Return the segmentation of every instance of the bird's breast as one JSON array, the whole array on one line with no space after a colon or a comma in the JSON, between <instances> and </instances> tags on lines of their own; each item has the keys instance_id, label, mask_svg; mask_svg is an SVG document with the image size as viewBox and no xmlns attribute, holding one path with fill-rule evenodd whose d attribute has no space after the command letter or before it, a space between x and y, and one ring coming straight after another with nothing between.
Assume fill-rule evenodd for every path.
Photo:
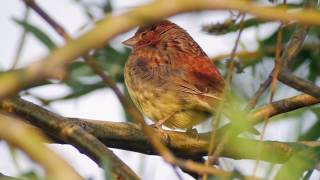
<instances>
[{"instance_id":1,"label":"bird's breast","mask_svg":"<svg viewBox=\"0 0 320 180\"><path fill-rule=\"evenodd\" d=\"M156 121L165 117L171 114L181 108L176 95L175 92L169 90L170 86L170 79L172 71L163 61L160 57L154 56L151 59L147 57L131 58L130 57L125 67L125 82L127 86L131 98L137 107L147 116L152 119Z\"/></svg>"}]
</instances>

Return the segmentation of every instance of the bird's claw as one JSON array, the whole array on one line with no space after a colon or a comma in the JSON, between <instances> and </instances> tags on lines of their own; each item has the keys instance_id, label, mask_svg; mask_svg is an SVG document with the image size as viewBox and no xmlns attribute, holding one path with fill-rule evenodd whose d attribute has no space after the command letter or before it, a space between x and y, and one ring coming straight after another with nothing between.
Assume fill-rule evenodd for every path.
<instances>
[{"instance_id":1,"label":"bird's claw","mask_svg":"<svg viewBox=\"0 0 320 180\"><path fill-rule=\"evenodd\" d=\"M165 142L169 142L170 140L168 133L163 129L161 124L160 124L154 123L156 124L152 124L151 127L154 128L159 135L162 141L163 140Z\"/></svg>"},{"instance_id":2,"label":"bird's claw","mask_svg":"<svg viewBox=\"0 0 320 180\"><path fill-rule=\"evenodd\" d=\"M187 135L198 140L199 140L199 134L196 128L189 128L191 129L187 129L186 132Z\"/></svg>"}]
</instances>

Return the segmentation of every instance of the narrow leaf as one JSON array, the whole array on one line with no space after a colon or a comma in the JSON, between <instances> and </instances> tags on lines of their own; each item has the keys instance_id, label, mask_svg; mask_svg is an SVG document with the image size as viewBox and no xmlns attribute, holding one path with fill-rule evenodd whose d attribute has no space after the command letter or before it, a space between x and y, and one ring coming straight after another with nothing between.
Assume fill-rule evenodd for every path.
<instances>
[{"instance_id":1,"label":"narrow leaf","mask_svg":"<svg viewBox=\"0 0 320 180\"><path fill-rule=\"evenodd\" d=\"M57 47L53 40L45 33L37 27L29 23L30 22L23 21L13 18L13 19L17 24L22 26L26 31L31 33L33 35L47 47L50 51L56 48Z\"/></svg>"}]
</instances>

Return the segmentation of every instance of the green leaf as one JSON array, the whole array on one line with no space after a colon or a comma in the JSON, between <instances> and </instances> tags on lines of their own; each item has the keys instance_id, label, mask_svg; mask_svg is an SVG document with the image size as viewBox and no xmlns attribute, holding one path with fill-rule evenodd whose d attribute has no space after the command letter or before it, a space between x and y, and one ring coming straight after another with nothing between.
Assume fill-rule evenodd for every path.
<instances>
[{"instance_id":1,"label":"green leaf","mask_svg":"<svg viewBox=\"0 0 320 180\"><path fill-rule=\"evenodd\" d=\"M309 170L303 178L303 180L309 180L314 170Z\"/></svg>"},{"instance_id":2,"label":"green leaf","mask_svg":"<svg viewBox=\"0 0 320 180\"><path fill-rule=\"evenodd\" d=\"M23 173L19 178L23 179L34 180L44 180L48 178L38 176L35 171L28 171L30 172Z\"/></svg>"},{"instance_id":3,"label":"green leaf","mask_svg":"<svg viewBox=\"0 0 320 180\"><path fill-rule=\"evenodd\" d=\"M278 30L272 34L272 35L265 39L261 41L260 42L260 48L264 49L262 48L269 46L275 46L277 44L278 34ZM282 47L285 47L285 45L288 41L290 38L294 30L294 27L296 26L287 26L283 28L282 33ZM274 54L273 55L274 57Z\"/></svg>"},{"instance_id":4,"label":"green leaf","mask_svg":"<svg viewBox=\"0 0 320 180\"><path fill-rule=\"evenodd\" d=\"M320 66L320 62L319 60L320 56L320 52L318 51L314 51L309 54L311 54L309 58L307 57L304 58L308 58L310 62L309 65L309 73L307 77L309 81L315 82L319 76L320 74L319 70Z\"/></svg>"},{"instance_id":5,"label":"green leaf","mask_svg":"<svg viewBox=\"0 0 320 180\"><path fill-rule=\"evenodd\" d=\"M292 156L281 168L278 172L276 176L275 180L296 179L300 179L305 171L309 170L314 169L316 165L319 161L320 155L320 148L318 147L316 148L310 148L306 150L297 153Z\"/></svg>"},{"instance_id":6,"label":"green leaf","mask_svg":"<svg viewBox=\"0 0 320 180\"><path fill-rule=\"evenodd\" d=\"M244 29L260 25L266 23L268 23L268 21L263 20L255 18L252 18L245 20L242 25L241 24L239 23L235 23L234 20L228 19L225 21L221 23L210 24L202 26L202 31L204 31L208 33L208 34L219 35L223 35L229 33L238 31L241 28L239 27L243 26Z\"/></svg>"},{"instance_id":7,"label":"green leaf","mask_svg":"<svg viewBox=\"0 0 320 180\"><path fill-rule=\"evenodd\" d=\"M105 14L106 13L107 15L107 13L111 13L113 10L112 3L111 5L111 0L105 0L104 4L103 4L102 8Z\"/></svg>"},{"instance_id":8,"label":"green leaf","mask_svg":"<svg viewBox=\"0 0 320 180\"><path fill-rule=\"evenodd\" d=\"M42 30L28 22L19 20L14 18L13 17L14 22L15 22L19 25L23 27L26 31L31 33L40 41L47 47L50 51L56 48L57 47L53 40L45 33Z\"/></svg>"},{"instance_id":9,"label":"green leaf","mask_svg":"<svg viewBox=\"0 0 320 180\"><path fill-rule=\"evenodd\" d=\"M312 112L316 115L317 121L308 131L298 137L299 141L308 141L317 140L320 136L320 130L319 132L320 126L320 108L316 108L312 109Z\"/></svg>"},{"instance_id":10,"label":"green leaf","mask_svg":"<svg viewBox=\"0 0 320 180\"><path fill-rule=\"evenodd\" d=\"M127 60L130 53L130 49L126 48L122 51L117 50L112 47L108 45L104 48L98 51L93 55L96 59L98 64L106 71L107 71L110 76L117 82L123 83L124 82L123 75L124 67L126 60Z\"/></svg>"},{"instance_id":11,"label":"green leaf","mask_svg":"<svg viewBox=\"0 0 320 180\"><path fill-rule=\"evenodd\" d=\"M71 89L71 93L59 99L59 100L63 99L67 99L76 98L91 92L97 89L105 87L105 84L102 82L100 77L95 73L90 68L85 62L81 61L76 61L68 66L68 72L69 72L67 77L64 81L67 86ZM118 83L124 83L123 73L124 69L124 65L131 51L127 48L123 50L118 50L108 45L106 47L95 52L94 58L101 68L112 77L111 78Z\"/></svg>"}]
</instances>

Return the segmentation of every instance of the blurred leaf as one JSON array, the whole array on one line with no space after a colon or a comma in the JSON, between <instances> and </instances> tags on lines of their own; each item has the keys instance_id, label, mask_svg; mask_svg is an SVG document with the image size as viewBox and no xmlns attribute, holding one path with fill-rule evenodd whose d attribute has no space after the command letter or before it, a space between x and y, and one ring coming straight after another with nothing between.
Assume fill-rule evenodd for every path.
<instances>
[{"instance_id":1,"label":"blurred leaf","mask_svg":"<svg viewBox=\"0 0 320 180\"><path fill-rule=\"evenodd\" d=\"M308 58L310 62L309 65L309 73L307 77L310 81L314 82L318 79L317 78L320 74L319 70L320 68L320 64L319 57L320 59L320 54L319 49L317 52L316 50L312 52L309 58L307 57L305 58Z\"/></svg>"},{"instance_id":2,"label":"blurred leaf","mask_svg":"<svg viewBox=\"0 0 320 180\"><path fill-rule=\"evenodd\" d=\"M300 179L305 171L309 170L314 169L317 163L319 163L320 157L320 148L318 147L316 148L312 148L299 152L294 155L281 167L276 176L275 180L296 179Z\"/></svg>"},{"instance_id":3,"label":"blurred leaf","mask_svg":"<svg viewBox=\"0 0 320 180\"><path fill-rule=\"evenodd\" d=\"M314 170L309 170L303 178L303 180L309 180Z\"/></svg>"},{"instance_id":4,"label":"blurred leaf","mask_svg":"<svg viewBox=\"0 0 320 180\"><path fill-rule=\"evenodd\" d=\"M84 61L78 61L73 63L68 66L68 72L69 72L67 77L64 81L67 86L69 86L72 92L64 97L58 99L69 99L79 97L97 89L105 87L105 84L102 82L100 77L94 73L91 69ZM103 70L107 73L118 83L124 83L123 72L125 63L131 51L127 48L121 51L114 48L108 45L106 47L95 52L94 56L97 62Z\"/></svg>"},{"instance_id":5,"label":"blurred leaf","mask_svg":"<svg viewBox=\"0 0 320 180\"><path fill-rule=\"evenodd\" d=\"M105 14L106 13L111 13L113 9L111 2L111 0L105 0L104 5L103 4L102 8Z\"/></svg>"},{"instance_id":6,"label":"blurred leaf","mask_svg":"<svg viewBox=\"0 0 320 180\"><path fill-rule=\"evenodd\" d=\"M42 30L37 27L33 25L28 22L19 20L14 18L13 20L19 25L23 27L26 31L31 33L40 41L50 50L52 50L56 48L57 47L53 40L45 33Z\"/></svg>"},{"instance_id":7,"label":"blurred leaf","mask_svg":"<svg viewBox=\"0 0 320 180\"><path fill-rule=\"evenodd\" d=\"M239 23L234 23L236 22L232 19L228 19L221 23L217 23L204 25L202 27L202 31L204 31L210 34L217 35L221 35L229 33L238 31L241 26L241 24ZM246 20L243 22L243 28L249 28L255 26L262 25L260 24L268 23L268 21L266 21L259 19L255 18L251 18Z\"/></svg>"},{"instance_id":8,"label":"blurred leaf","mask_svg":"<svg viewBox=\"0 0 320 180\"><path fill-rule=\"evenodd\" d=\"M320 126L320 108L314 108L313 107L312 112L316 115L317 121L308 131L303 134L299 136L298 140L301 141L310 141L317 140L320 136L320 130L319 132Z\"/></svg>"},{"instance_id":9,"label":"blurred leaf","mask_svg":"<svg viewBox=\"0 0 320 180\"><path fill-rule=\"evenodd\" d=\"M232 179L237 180L244 180L249 178L246 178L244 174L243 174L238 170L235 168L232 173L231 177L225 178L227 177L223 177L208 175L208 180L223 180L227 179L234 180Z\"/></svg>"},{"instance_id":10,"label":"blurred leaf","mask_svg":"<svg viewBox=\"0 0 320 180\"><path fill-rule=\"evenodd\" d=\"M21 171L21 167L19 165L17 157L18 153L18 149L15 148L15 147L8 143L7 145L12 158L13 164L14 162L15 167L19 172Z\"/></svg>"},{"instance_id":11,"label":"blurred leaf","mask_svg":"<svg viewBox=\"0 0 320 180\"><path fill-rule=\"evenodd\" d=\"M252 125L250 122L250 118L251 120L252 118L247 111L242 111L244 104L244 100L239 98L239 97L232 92L232 95L231 93L227 95L227 102L229 103L225 103L222 111L223 115L224 115L230 120L229 124L224 126L224 129L230 130L232 135L234 133L246 131L256 135L260 134ZM226 128L228 126L230 128Z\"/></svg>"},{"instance_id":12,"label":"blurred leaf","mask_svg":"<svg viewBox=\"0 0 320 180\"><path fill-rule=\"evenodd\" d=\"M17 177L13 177L7 176L5 175L0 172L0 180L29 180L26 178Z\"/></svg>"},{"instance_id":13,"label":"blurred leaf","mask_svg":"<svg viewBox=\"0 0 320 180\"><path fill-rule=\"evenodd\" d=\"M272 35L265 39L261 41L260 42L260 46L263 50L264 47L271 46L275 46L277 43L277 37L278 31L279 30L275 31ZM290 38L294 30L294 27L296 26L285 26L282 31L283 31L282 34L282 45L283 43L282 47L285 47L285 45L288 41ZM274 57L274 54L273 55Z\"/></svg>"},{"instance_id":14,"label":"blurred leaf","mask_svg":"<svg viewBox=\"0 0 320 180\"><path fill-rule=\"evenodd\" d=\"M98 64L117 82L123 83L124 81L123 72L125 63L128 58L130 53L130 49L126 48L122 51L117 50L112 47L108 45L104 48L100 50L99 50L93 55L96 59Z\"/></svg>"}]
</instances>

